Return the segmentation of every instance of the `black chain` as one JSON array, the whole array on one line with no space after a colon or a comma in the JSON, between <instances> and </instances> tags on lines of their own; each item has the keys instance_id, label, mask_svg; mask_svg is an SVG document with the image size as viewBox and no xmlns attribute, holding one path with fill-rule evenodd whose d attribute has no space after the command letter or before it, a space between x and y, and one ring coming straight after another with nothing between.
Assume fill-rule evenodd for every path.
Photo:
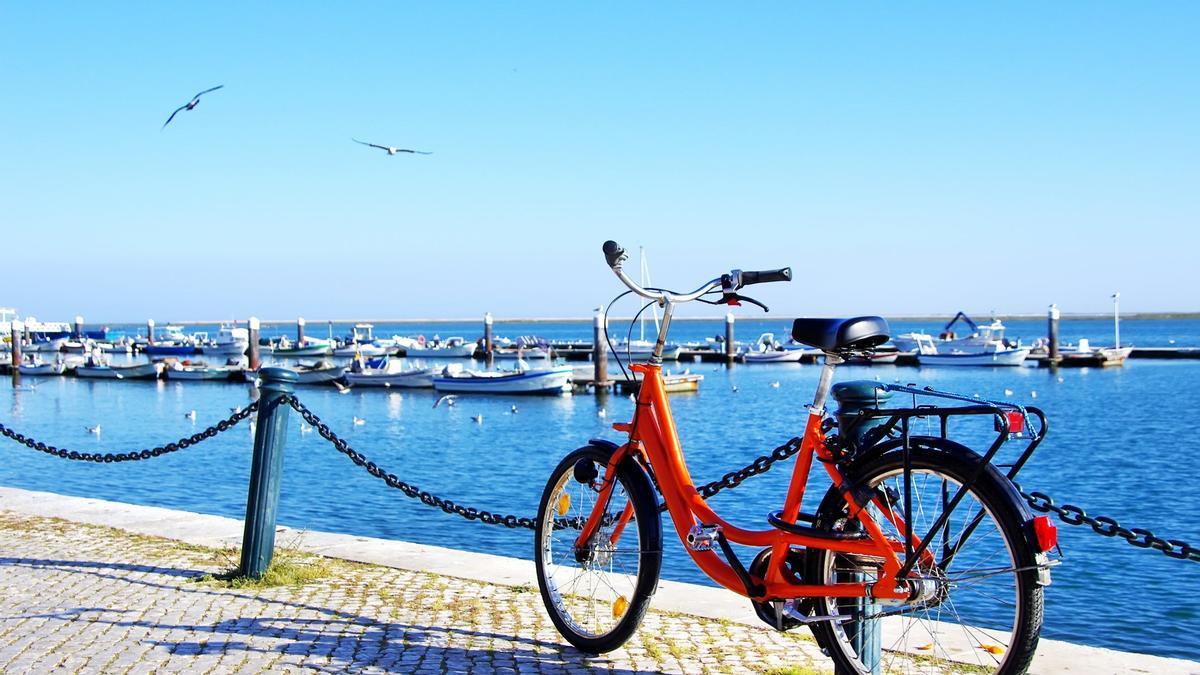
<instances>
[{"instance_id":1,"label":"black chain","mask_svg":"<svg viewBox=\"0 0 1200 675\"><path fill-rule=\"evenodd\" d=\"M157 457L188 448L228 430L249 416L258 409L258 402L254 402L244 409L239 410L228 417L203 430L182 438L175 442L148 449L123 453L100 453L80 452L57 447L35 440L13 430L0 422L0 434L31 449L65 459L101 463L108 463L143 460Z\"/></svg>"},{"instance_id":2,"label":"black chain","mask_svg":"<svg viewBox=\"0 0 1200 675\"><path fill-rule=\"evenodd\" d=\"M1014 484L1033 510L1045 513L1054 512L1062 522L1071 525L1089 525L1095 533L1107 537L1120 537L1134 547L1146 549L1157 549L1170 558L1200 562L1200 547L1194 547L1184 540L1160 538L1151 531L1143 528L1126 528L1113 518L1105 516L1089 516L1082 508L1069 504L1057 505L1049 495L1036 491L1027 493L1018 485Z\"/></svg>"},{"instance_id":3,"label":"black chain","mask_svg":"<svg viewBox=\"0 0 1200 675\"><path fill-rule=\"evenodd\" d=\"M439 508L446 513L458 515L468 520L512 528L535 529L534 519L507 515L460 505L449 499L441 498L402 480L394 474L390 473L355 450L343 439L339 437L316 415L306 407L294 396L288 396L285 400L310 425L339 451L357 465L362 467L373 476L382 480L390 487L400 490L407 497L418 499L424 504Z\"/></svg>"},{"instance_id":4,"label":"black chain","mask_svg":"<svg viewBox=\"0 0 1200 675\"><path fill-rule=\"evenodd\" d=\"M723 490L737 487L748 478L766 473L774 463L785 460L796 454L801 449L802 441L800 437L794 437L783 444L774 449L771 453L760 456L744 467L724 474L721 478L698 487L697 491L703 499L708 499ZM668 506L664 503L659 506L660 512L665 512Z\"/></svg>"}]
</instances>

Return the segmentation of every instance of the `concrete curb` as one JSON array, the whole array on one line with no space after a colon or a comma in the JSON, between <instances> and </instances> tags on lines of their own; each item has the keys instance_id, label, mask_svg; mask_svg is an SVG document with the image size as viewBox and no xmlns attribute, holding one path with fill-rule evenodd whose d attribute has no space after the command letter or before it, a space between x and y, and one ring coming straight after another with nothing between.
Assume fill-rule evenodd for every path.
<instances>
[{"instance_id":1,"label":"concrete curb","mask_svg":"<svg viewBox=\"0 0 1200 675\"><path fill-rule=\"evenodd\" d=\"M532 561L399 541L281 527L277 531L277 542L329 557L508 586L537 585ZM32 516L53 517L75 522L107 526L142 534L212 547L241 546L244 523L236 519L154 507L0 487L0 510ZM1139 673L1200 675L1200 663L1042 639L1031 673ZM762 625L745 599L723 589L663 580L651 604L654 609L756 626Z\"/></svg>"}]
</instances>

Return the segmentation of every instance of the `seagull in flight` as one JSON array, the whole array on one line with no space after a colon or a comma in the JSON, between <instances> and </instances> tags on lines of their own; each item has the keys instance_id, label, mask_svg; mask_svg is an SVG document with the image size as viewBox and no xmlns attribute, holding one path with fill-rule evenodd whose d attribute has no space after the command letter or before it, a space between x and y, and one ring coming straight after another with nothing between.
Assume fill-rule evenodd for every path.
<instances>
[{"instance_id":1,"label":"seagull in flight","mask_svg":"<svg viewBox=\"0 0 1200 675\"><path fill-rule=\"evenodd\" d=\"M394 155L398 153L403 153L427 155L434 154L431 152L419 151L411 149L393 147L387 146L364 142L357 139L352 139L354 142L375 148L381 149L386 151L388 155Z\"/></svg>"},{"instance_id":2,"label":"seagull in flight","mask_svg":"<svg viewBox=\"0 0 1200 675\"><path fill-rule=\"evenodd\" d=\"M200 97L204 94L223 88L224 85L219 85L217 86L197 93L189 102L178 108L173 112L163 126L164 129L171 122L178 112L186 110L188 111L192 110L198 105Z\"/></svg>"}]
</instances>

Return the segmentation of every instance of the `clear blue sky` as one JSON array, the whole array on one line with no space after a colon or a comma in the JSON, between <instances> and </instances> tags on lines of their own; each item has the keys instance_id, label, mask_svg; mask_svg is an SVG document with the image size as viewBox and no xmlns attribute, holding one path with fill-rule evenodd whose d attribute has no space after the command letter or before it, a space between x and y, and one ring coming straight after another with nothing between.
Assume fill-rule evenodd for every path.
<instances>
[{"instance_id":1,"label":"clear blue sky","mask_svg":"<svg viewBox=\"0 0 1200 675\"><path fill-rule=\"evenodd\" d=\"M1041 312L1052 301L1069 311L1108 311L1114 289L1128 311L1200 310L1196 276L1200 206L1200 5L1193 3L957 3L819 7L798 3L618 5L613 3L345 4L4 4L0 6L0 218L6 250L0 304L48 319L84 314L89 320L344 317L582 316L620 290L598 252L605 238L646 247L655 282L685 287L733 267L794 266L798 282L764 289L759 295L782 314ZM160 133L167 115L196 91L225 84ZM351 142L352 137L435 152L391 157Z\"/></svg>"}]
</instances>

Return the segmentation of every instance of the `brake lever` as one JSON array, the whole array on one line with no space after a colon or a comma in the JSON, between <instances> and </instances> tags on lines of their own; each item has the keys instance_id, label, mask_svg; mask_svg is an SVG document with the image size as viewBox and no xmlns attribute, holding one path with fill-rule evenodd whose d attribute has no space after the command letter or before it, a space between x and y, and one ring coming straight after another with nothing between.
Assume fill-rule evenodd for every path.
<instances>
[{"instance_id":1,"label":"brake lever","mask_svg":"<svg viewBox=\"0 0 1200 675\"><path fill-rule=\"evenodd\" d=\"M733 306L740 306L742 302L746 302L758 306L765 312L770 312L769 308L764 304L752 298L731 292L724 292L721 303Z\"/></svg>"}]
</instances>

